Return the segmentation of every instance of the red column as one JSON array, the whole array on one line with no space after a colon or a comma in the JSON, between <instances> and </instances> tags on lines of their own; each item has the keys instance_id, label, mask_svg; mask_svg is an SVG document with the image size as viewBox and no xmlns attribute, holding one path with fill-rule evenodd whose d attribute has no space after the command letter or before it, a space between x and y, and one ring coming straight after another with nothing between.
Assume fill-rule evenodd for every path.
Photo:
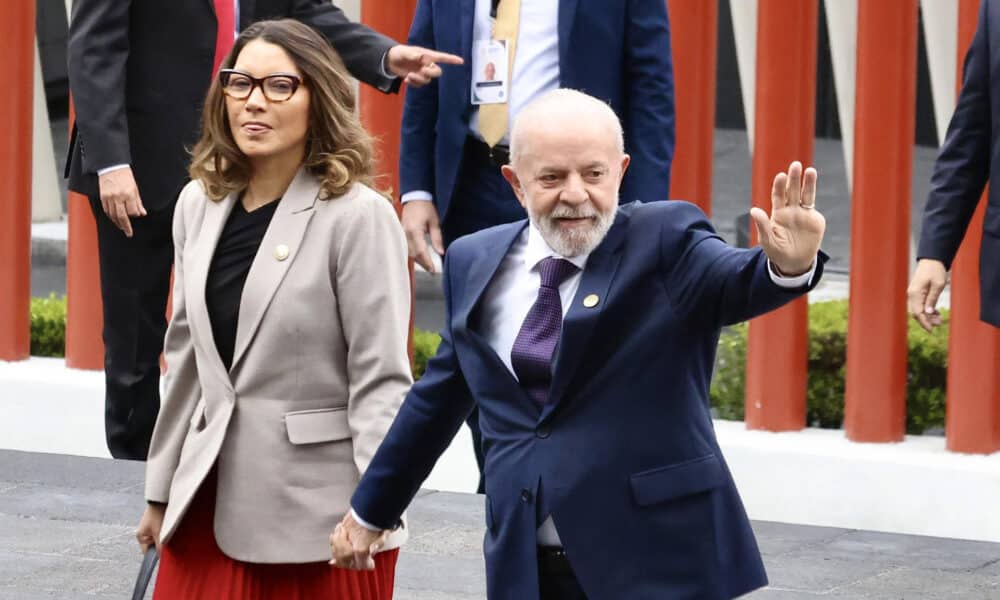
<instances>
[{"instance_id":1,"label":"red column","mask_svg":"<svg viewBox=\"0 0 1000 600\"><path fill-rule=\"evenodd\" d=\"M20 360L28 358L30 351L30 263L33 113L35 31L35 4L31 1L19 1L9 5L0 21L0 39L5 40L5 50L0 56L0 66L10 84L0 95L0 114L5 115L5 131L0 137L0 250L0 319L0 360Z\"/></svg>"},{"instance_id":2,"label":"red column","mask_svg":"<svg viewBox=\"0 0 1000 600\"><path fill-rule=\"evenodd\" d=\"M87 196L73 192L68 193L68 233L66 262L67 298L66 347L66 366L79 369L102 370L104 365L104 349L102 335L103 321L96 223ZM72 131L75 116L71 101L70 110L70 130Z\"/></svg>"},{"instance_id":3,"label":"red column","mask_svg":"<svg viewBox=\"0 0 1000 600\"><path fill-rule=\"evenodd\" d=\"M401 209L399 202L399 186L398 169L401 122L405 89L401 89L399 94L384 94L363 84L360 89L360 114L366 128L377 141L377 152L376 183L383 190L390 191L398 214ZM361 20L370 27L403 43L407 38L417 0L361 0ZM412 346L414 315L413 261L410 259L411 299L410 335L408 341L408 351L412 360Z\"/></svg>"},{"instance_id":4,"label":"red column","mask_svg":"<svg viewBox=\"0 0 1000 600\"><path fill-rule=\"evenodd\" d=\"M909 268L909 254L912 154L914 141L918 0L859 1L858 10L856 101L851 240L850 293L845 392L845 429L849 440L869 442L901 441L905 433L905 409L907 353L907 313L905 292Z\"/></svg>"},{"instance_id":5,"label":"red column","mask_svg":"<svg viewBox=\"0 0 1000 600\"><path fill-rule=\"evenodd\" d=\"M676 136L675 153L671 170L671 188L669 197L694 202L707 214L711 214L711 188L715 110L715 94L718 5L717 0L669 0L668 5L671 27L675 91Z\"/></svg>"},{"instance_id":6,"label":"red column","mask_svg":"<svg viewBox=\"0 0 1000 600\"><path fill-rule=\"evenodd\" d=\"M1000 368L1000 330L980 321L979 255L986 202L982 200L967 231L965 239L952 266L948 381L946 430L947 448L953 451L971 453L989 453L1000 450ZM961 88L962 68L965 53L970 44L977 25L979 0L960 0L959 9L958 76L957 88Z\"/></svg>"},{"instance_id":7,"label":"red column","mask_svg":"<svg viewBox=\"0 0 1000 600\"><path fill-rule=\"evenodd\" d=\"M813 160L818 14L818 0L759 0L758 15L754 143L752 161L752 204L770 212L770 189L775 174L786 169L794 159L810 166ZM803 298L750 322L746 385L746 423L748 428L778 431L804 428L807 373L807 300ZM756 244L756 231L751 226L751 233Z\"/></svg>"},{"instance_id":8,"label":"red column","mask_svg":"<svg viewBox=\"0 0 1000 600\"><path fill-rule=\"evenodd\" d=\"M403 103L403 90L398 94L385 94L363 84L360 89L360 115L367 129L377 139L378 160L377 165L378 183L384 189L391 189L395 201L398 201L398 156L400 141L400 131ZM417 0L362 0L361 11L362 22L374 29L386 35L402 42L406 40Z\"/></svg>"}]
</instances>

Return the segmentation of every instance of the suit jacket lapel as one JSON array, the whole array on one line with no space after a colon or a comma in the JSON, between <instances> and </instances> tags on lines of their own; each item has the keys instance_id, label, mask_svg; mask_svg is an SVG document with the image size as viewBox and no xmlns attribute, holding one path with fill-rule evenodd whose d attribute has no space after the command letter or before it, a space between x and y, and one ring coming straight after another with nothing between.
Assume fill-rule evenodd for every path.
<instances>
[{"instance_id":1,"label":"suit jacket lapel","mask_svg":"<svg viewBox=\"0 0 1000 600\"><path fill-rule=\"evenodd\" d=\"M624 240L626 228L622 222L626 217L619 214L605 239L589 257L577 292L563 322L563 327L553 368L553 377L550 389L549 400L540 418L545 419L559 403L575 373L583 355L587 350L589 340L607 302L608 291L616 273L621 257L620 247ZM597 295L598 303L590 308L584 306L583 299L592 295Z\"/></svg>"},{"instance_id":2,"label":"suit jacket lapel","mask_svg":"<svg viewBox=\"0 0 1000 600\"><path fill-rule=\"evenodd\" d=\"M297 255L308 224L313 214L313 207L320 189L318 180L304 170L300 170L289 187L274 214L249 271L241 297L231 372L244 354L274 294ZM278 260L276 250L279 245L287 246L287 258Z\"/></svg>"},{"instance_id":3,"label":"suit jacket lapel","mask_svg":"<svg viewBox=\"0 0 1000 600\"><path fill-rule=\"evenodd\" d=\"M559 48L559 59L563 69L568 65L573 63L570 53L570 39L573 25L577 10L578 0L559 0L558 28Z\"/></svg>"},{"instance_id":4,"label":"suit jacket lapel","mask_svg":"<svg viewBox=\"0 0 1000 600\"><path fill-rule=\"evenodd\" d=\"M461 32L461 53L466 65L471 65L472 43L474 24L476 0L460 0L459 5L459 29Z\"/></svg>"},{"instance_id":5,"label":"suit jacket lapel","mask_svg":"<svg viewBox=\"0 0 1000 600\"><path fill-rule=\"evenodd\" d=\"M488 285L493 278L511 246L527 225L527 220L522 220L508 225L497 231L495 239L489 240L481 246L479 255L470 263L470 267L466 275L466 285L462 303L458 308L459 323L461 327L468 329L470 316L479 303Z\"/></svg>"},{"instance_id":6,"label":"suit jacket lapel","mask_svg":"<svg viewBox=\"0 0 1000 600\"><path fill-rule=\"evenodd\" d=\"M215 343L206 301L206 293L207 277L220 235L239 194L233 193L217 202L206 199L206 205L198 240L191 253L184 256L191 261L185 264L185 278L191 282L190 289L185 289L185 296L192 335L206 349L205 353L212 366L225 382L229 379Z\"/></svg>"}]
</instances>

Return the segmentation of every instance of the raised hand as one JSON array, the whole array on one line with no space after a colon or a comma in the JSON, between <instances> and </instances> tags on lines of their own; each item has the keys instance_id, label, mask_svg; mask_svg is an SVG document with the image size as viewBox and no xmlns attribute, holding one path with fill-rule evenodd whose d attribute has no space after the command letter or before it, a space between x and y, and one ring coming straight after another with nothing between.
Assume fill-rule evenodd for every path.
<instances>
[{"instance_id":1,"label":"raised hand","mask_svg":"<svg viewBox=\"0 0 1000 600\"><path fill-rule=\"evenodd\" d=\"M802 164L796 160L789 166L788 173L780 173L775 176L772 187L772 208L770 217L760 208L751 208L751 216L757 229L759 243L773 266L784 276L795 276L808 272L816 258L825 230L825 217L815 208L816 196L817 172L812 166L803 172Z\"/></svg>"}]
</instances>

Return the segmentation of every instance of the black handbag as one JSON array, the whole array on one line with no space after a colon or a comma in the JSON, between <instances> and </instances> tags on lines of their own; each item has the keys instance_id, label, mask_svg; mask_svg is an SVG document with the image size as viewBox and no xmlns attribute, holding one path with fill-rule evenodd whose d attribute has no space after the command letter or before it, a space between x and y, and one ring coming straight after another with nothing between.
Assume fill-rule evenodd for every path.
<instances>
[{"instance_id":1,"label":"black handbag","mask_svg":"<svg viewBox=\"0 0 1000 600\"><path fill-rule=\"evenodd\" d=\"M147 589L158 562L158 554L155 545L150 545L144 555L131 598L134 600L144 600Z\"/></svg>"}]
</instances>

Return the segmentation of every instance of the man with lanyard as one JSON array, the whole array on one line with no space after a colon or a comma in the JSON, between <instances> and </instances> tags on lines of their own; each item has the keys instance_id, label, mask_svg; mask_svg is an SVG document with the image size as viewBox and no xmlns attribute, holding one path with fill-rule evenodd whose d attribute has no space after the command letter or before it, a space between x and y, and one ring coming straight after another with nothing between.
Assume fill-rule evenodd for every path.
<instances>
[{"instance_id":1,"label":"man with lanyard","mask_svg":"<svg viewBox=\"0 0 1000 600\"><path fill-rule=\"evenodd\" d=\"M623 0L616 2L571 0L418 0L408 43L462 56L465 67L446 70L438 80L406 95L401 139L400 178L403 206L402 218L411 256L428 271L435 270L431 250L440 255L456 238L489 227L525 218L525 213L499 171L508 161L509 125L521 108L548 91L559 88L574 88L609 103L623 124L626 151L633 159L620 191L622 202L667 199L674 142L673 84L668 16L664 0ZM483 468L477 412L468 418L481 473Z\"/></svg>"}]
</instances>

